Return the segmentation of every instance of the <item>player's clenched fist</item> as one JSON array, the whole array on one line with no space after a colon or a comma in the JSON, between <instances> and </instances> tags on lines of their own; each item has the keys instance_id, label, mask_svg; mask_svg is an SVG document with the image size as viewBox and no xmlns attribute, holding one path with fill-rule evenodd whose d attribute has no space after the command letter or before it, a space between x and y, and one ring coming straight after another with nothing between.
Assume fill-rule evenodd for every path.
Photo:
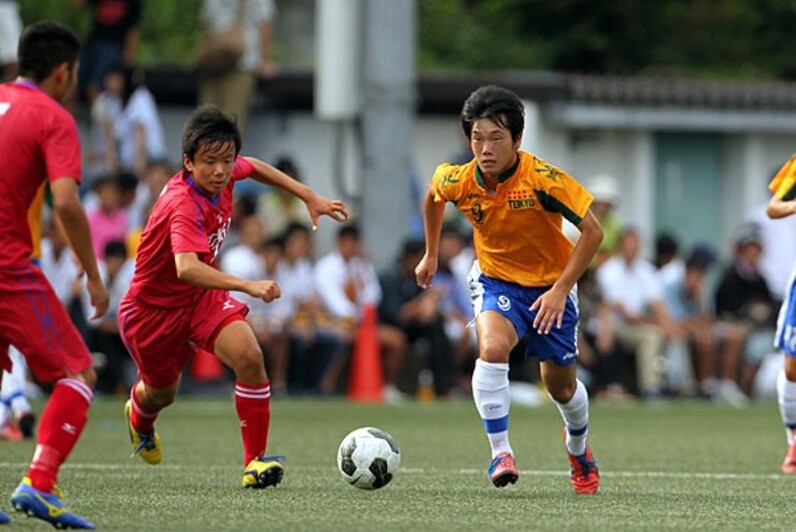
<instances>
[{"instance_id":1,"label":"player's clenched fist","mask_svg":"<svg viewBox=\"0 0 796 532\"><path fill-rule=\"evenodd\" d=\"M278 285L275 281L264 280L262 281L253 281L248 284L247 287L246 293L253 297L260 299L268 303L280 297L281 295L281 291Z\"/></svg>"}]
</instances>

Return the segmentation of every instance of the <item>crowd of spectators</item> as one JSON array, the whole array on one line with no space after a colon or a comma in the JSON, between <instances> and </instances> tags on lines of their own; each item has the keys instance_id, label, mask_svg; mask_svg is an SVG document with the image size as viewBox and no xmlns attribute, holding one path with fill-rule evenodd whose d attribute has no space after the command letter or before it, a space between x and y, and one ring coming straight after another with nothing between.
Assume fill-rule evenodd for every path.
<instances>
[{"instance_id":1,"label":"crowd of spectators","mask_svg":"<svg viewBox=\"0 0 796 532\"><path fill-rule=\"evenodd\" d=\"M392 268L378 273L367 257L357 224L341 226L332 252L316 257L303 203L279 190L248 188L237 197L232 226L218 264L225 271L246 279L275 279L283 296L269 305L237 293L250 307L249 319L267 358L274 394L342 394L361 317L367 308L378 310L377 337L384 371L385 399L396 402L420 392L442 397L469 394L469 378L477 351L466 277L474 256L468 232L454 217L442 228L439 269L431 290L419 290L413 272L425 249L422 240L406 238ZM729 263L722 270L717 262L722 251L703 243L685 251L671 234L655 235L653 260L644 259L645 235L620 220L615 211L620 197L616 181L610 175L598 175L583 181L595 197L592 209L606 234L593 265L579 282L581 376L594 394L612 400L674 396L701 397L741 406L755 393L771 388L760 369L771 357L776 314L796 251L790 223L771 223L762 208L737 230ZM102 275L111 292L112 311L98 323L89 322L77 271L56 219L48 221L42 245L42 267L96 354L100 377L99 392L125 394L134 378L132 364L121 341L114 308L130 283L139 239L156 197L179 166L168 162L158 108L134 59L143 0L73 0L75 6L90 9L92 21L80 74L80 101L85 103L89 125L85 156L84 199ZM276 14L273 0L236 0L234 11L218 0L205 0L202 10L203 38L240 26L243 30L243 53L227 70L200 77L200 103L214 103L235 114L244 128L256 78L267 78L276 72L270 53L271 23ZM5 0L0 6L11 18L4 18L3 32L18 30L18 3ZM273 164L300 181L300 163L283 156ZM5 77L13 75L13 56L0 45L0 68ZM519 359L511 377L531 381L538 377ZM575 241L578 231L567 226L565 233ZM459 162L470 158L466 149Z\"/></svg>"}]
</instances>

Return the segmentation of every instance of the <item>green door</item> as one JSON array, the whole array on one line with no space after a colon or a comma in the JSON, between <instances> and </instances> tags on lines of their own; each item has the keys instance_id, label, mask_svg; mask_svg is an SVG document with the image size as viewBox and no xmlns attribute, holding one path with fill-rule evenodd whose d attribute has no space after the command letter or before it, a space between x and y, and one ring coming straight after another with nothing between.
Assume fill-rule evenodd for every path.
<instances>
[{"instance_id":1,"label":"green door","mask_svg":"<svg viewBox=\"0 0 796 532\"><path fill-rule=\"evenodd\" d=\"M655 136L655 233L668 232L679 240L683 257L687 252L697 241L715 244L720 236L720 209L722 137L718 135L678 133L660 133Z\"/></svg>"}]
</instances>

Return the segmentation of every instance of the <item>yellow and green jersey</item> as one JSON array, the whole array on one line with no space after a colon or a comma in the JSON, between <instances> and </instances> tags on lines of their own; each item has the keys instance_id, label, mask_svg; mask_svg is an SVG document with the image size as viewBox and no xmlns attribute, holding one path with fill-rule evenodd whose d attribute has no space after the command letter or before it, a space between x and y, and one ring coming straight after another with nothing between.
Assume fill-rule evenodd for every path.
<instances>
[{"instance_id":1,"label":"yellow and green jersey","mask_svg":"<svg viewBox=\"0 0 796 532\"><path fill-rule=\"evenodd\" d=\"M769 184L769 188L779 199L787 201L796 199L796 154L794 154L777 172Z\"/></svg>"},{"instance_id":2,"label":"yellow and green jersey","mask_svg":"<svg viewBox=\"0 0 796 532\"><path fill-rule=\"evenodd\" d=\"M581 222L594 198L571 176L530 153L519 151L517 163L498 178L500 182L494 194L487 191L475 160L463 165L442 164L437 168L431 181L436 201L450 201L465 214L474 228L474 246L481 269L487 276L529 287L550 286L559 278L572 252L573 245L562 232L562 216L577 226Z\"/></svg>"}]
</instances>

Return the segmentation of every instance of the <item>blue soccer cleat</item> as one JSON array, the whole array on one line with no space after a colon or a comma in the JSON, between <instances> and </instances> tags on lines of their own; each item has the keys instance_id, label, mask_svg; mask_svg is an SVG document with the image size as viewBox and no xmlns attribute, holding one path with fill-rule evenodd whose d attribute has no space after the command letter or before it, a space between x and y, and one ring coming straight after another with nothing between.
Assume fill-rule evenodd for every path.
<instances>
[{"instance_id":1,"label":"blue soccer cleat","mask_svg":"<svg viewBox=\"0 0 796 532\"><path fill-rule=\"evenodd\" d=\"M9 516L7 514L0 510L0 525L9 523L11 520Z\"/></svg>"},{"instance_id":2,"label":"blue soccer cleat","mask_svg":"<svg viewBox=\"0 0 796 532\"><path fill-rule=\"evenodd\" d=\"M16 511L23 512L29 516L38 518L51 524L58 529L96 529L95 524L65 508L60 498L54 493L46 493L32 487L30 479L25 477L11 496L11 504Z\"/></svg>"}]
</instances>

